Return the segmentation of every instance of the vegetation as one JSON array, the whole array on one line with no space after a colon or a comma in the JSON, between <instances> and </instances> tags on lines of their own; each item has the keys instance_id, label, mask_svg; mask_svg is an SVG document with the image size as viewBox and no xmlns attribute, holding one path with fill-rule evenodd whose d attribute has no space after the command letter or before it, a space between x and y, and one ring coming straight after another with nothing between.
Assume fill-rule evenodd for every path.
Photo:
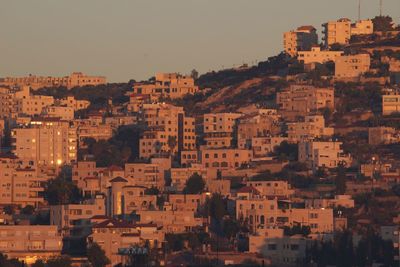
<instances>
[{"instance_id":1,"label":"vegetation","mask_svg":"<svg viewBox=\"0 0 400 267\"><path fill-rule=\"evenodd\" d=\"M374 31L380 31L384 32L389 31L393 31L393 19L389 16L376 16L376 17L372 19L373 24L374 28Z\"/></svg>"},{"instance_id":2,"label":"vegetation","mask_svg":"<svg viewBox=\"0 0 400 267\"><path fill-rule=\"evenodd\" d=\"M50 205L54 205L75 203L79 203L81 196L78 188L72 181L72 177L71 170L69 166L65 166L60 173L55 179L50 179L46 184L44 194L46 199Z\"/></svg>"},{"instance_id":3,"label":"vegetation","mask_svg":"<svg viewBox=\"0 0 400 267\"><path fill-rule=\"evenodd\" d=\"M99 267L103 267L111 263L110 261L105 254L105 251L96 243L92 243L87 250L87 254L88 260L91 264L93 266Z\"/></svg>"},{"instance_id":4,"label":"vegetation","mask_svg":"<svg viewBox=\"0 0 400 267\"><path fill-rule=\"evenodd\" d=\"M194 173L187 181L185 187L183 191L186 194L198 194L204 191L205 186L205 182L201 175L197 174L199 173Z\"/></svg>"}]
</instances>

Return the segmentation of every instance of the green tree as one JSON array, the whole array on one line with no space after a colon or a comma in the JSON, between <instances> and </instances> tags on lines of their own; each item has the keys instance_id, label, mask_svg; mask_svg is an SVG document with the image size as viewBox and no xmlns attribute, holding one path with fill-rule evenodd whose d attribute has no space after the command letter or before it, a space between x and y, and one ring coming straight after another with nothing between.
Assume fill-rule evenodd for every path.
<instances>
[{"instance_id":1,"label":"green tree","mask_svg":"<svg viewBox=\"0 0 400 267\"><path fill-rule=\"evenodd\" d=\"M167 141L169 149L170 149L171 153L172 153L172 152L175 148L177 144L177 140L176 136L168 136L168 141Z\"/></svg>"},{"instance_id":2,"label":"green tree","mask_svg":"<svg viewBox=\"0 0 400 267\"><path fill-rule=\"evenodd\" d=\"M60 257L56 257L50 258L47 262L47 267L70 267L72 266L72 262L70 258L67 256L58 256Z\"/></svg>"},{"instance_id":3,"label":"green tree","mask_svg":"<svg viewBox=\"0 0 400 267\"><path fill-rule=\"evenodd\" d=\"M94 267L103 267L110 263L110 261L105 254L105 251L96 243L91 243L87 250L87 254L88 260L91 264Z\"/></svg>"},{"instance_id":4,"label":"green tree","mask_svg":"<svg viewBox=\"0 0 400 267\"><path fill-rule=\"evenodd\" d=\"M184 188L183 192L186 194L198 194L204 191L205 186L205 182L201 175L197 174L199 173L194 173L186 182L185 188Z\"/></svg>"}]
</instances>

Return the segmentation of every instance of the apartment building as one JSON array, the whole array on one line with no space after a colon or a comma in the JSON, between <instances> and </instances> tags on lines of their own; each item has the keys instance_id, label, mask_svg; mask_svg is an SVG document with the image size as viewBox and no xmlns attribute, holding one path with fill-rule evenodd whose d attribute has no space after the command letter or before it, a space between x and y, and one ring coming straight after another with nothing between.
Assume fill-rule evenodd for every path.
<instances>
[{"instance_id":1,"label":"apartment building","mask_svg":"<svg viewBox=\"0 0 400 267\"><path fill-rule=\"evenodd\" d=\"M246 186L253 188L258 191L261 196L269 197L288 198L292 195L294 194L294 190L291 188L290 184L286 181L282 181L276 180L278 181L250 181L246 182Z\"/></svg>"},{"instance_id":2,"label":"apartment building","mask_svg":"<svg viewBox=\"0 0 400 267\"><path fill-rule=\"evenodd\" d=\"M124 178L128 180L130 185L136 185L143 186L149 188L154 187L158 188L162 188L165 182L164 179L164 173L159 169L159 165L154 163L126 163L125 166L125 173Z\"/></svg>"},{"instance_id":3,"label":"apartment building","mask_svg":"<svg viewBox=\"0 0 400 267\"><path fill-rule=\"evenodd\" d=\"M309 226L312 233L331 233L333 230L333 209L293 208L290 202L283 200L279 200L276 198L267 198L254 195L248 198L238 198L236 201L236 218L241 219L248 220L250 228L252 232L258 232L259 230L269 226L275 226L282 227L287 226L292 227L296 225L305 226Z\"/></svg>"},{"instance_id":4,"label":"apartment building","mask_svg":"<svg viewBox=\"0 0 400 267\"><path fill-rule=\"evenodd\" d=\"M78 100L73 96L68 96L64 98L59 100L59 105L73 108L74 111L76 111L88 108L90 104L90 101L84 100Z\"/></svg>"},{"instance_id":5,"label":"apartment building","mask_svg":"<svg viewBox=\"0 0 400 267\"><path fill-rule=\"evenodd\" d=\"M252 150L240 149L225 148L217 149L213 148L207 149L209 148L203 148L200 152L201 162L203 167L218 170L218 171L230 169L236 169L245 166L251 162L252 156Z\"/></svg>"},{"instance_id":6,"label":"apartment building","mask_svg":"<svg viewBox=\"0 0 400 267\"><path fill-rule=\"evenodd\" d=\"M73 72L71 75L62 77L40 76L31 75L24 77L8 77L0 79L0 85L4 86L15 87L30 86L34 90L46 87L66 87L70 89L74 87L90 85L97 85L106 84L106 78L103 76L89 76L84 74L80 72Z\"/></svg>"},{"instance_id":7,"label":"apartment building","mask_svg":"<svg viewBox=\"0 0 400 267\"><path fill-rule=\"evenodd\" d=\"M324 36L323 38L326 47L330 47L332 45L337 43L338 44L344 45L349 43L351 35L351 22L348 18L343 18L336 21L330 21L322 25L324 29L323 32Z\"/></svg>"},{"instance_id":8,"label":"apartment building","mask_svg":"<svg viewBox=\"0 0 400 267\"><path fill-rule=\"evenodd\" d=\"M155 155L170 153L177 153L184 150L195 150L196 144L195 123L194 118L186 117L184 113L183 107L177 107L169 104L159 103L154 104L144 104L141 117L140 119L147 125L148 130L143 133L139 143L140 151L139 149L140 157L144 158L148 158Z\"/></svg>"},{"instance_id":9,"label":"apartment building","mask_svg":"<svg viewBox=\"0 0 400 267\"><path fill-rule=\"evenodd\" d=\"M36 225L0 225L0 252L10 258L15 258L27 264L33 264L39 259L46 261L49 259L60 255L63 245L61 236L58 232L56 226Z\"/></svg>"},{"instance_id":10,"label":"apartment building","mask_svg":"<svg viewBox=\"0 0 400 267\"><path fill-rule=\"evenodd\" d=\"M351 195L335 195L335 197L330 199L331 198L310 199L305 199L305 207L308 208L315 208L319 209L324 208L339 208L337 207L354 208L355 203L353 198L352 200Z\"/></svg>"},{"instance_id":11,"label":"apartment building","mask_svg":"<svg viewBox=\"0 0 400 267\"><path fill-rule=\"evenodd\" d=\"M211 113L203 115L203 128L204 138L207 147L212 148L216 148L231 147L233 138L236 130L237 120L243 115L240 113Z\"/></svg>"},{"instance_id":12,"label":"apartment building","mask_svg":"<svg viewBox=\"0 0 400 267\"><path fill-rule=\"evenodd\" d=\"M277 110L271 109L259 109L258 112L245 115L241 117L238 121L238 141L245 139L249 140L254 137L264 137L279 134L280 132L280 116Z\"/></svg>"},{"instance_id":13,"label":"apartment building","mask_svg":"<svg viewBox=\"0 0 400 267\"><path fill-rule=\"evenodd\" d=\"M400 141L400 131L396 130L395 128L389 127L372 127L368 129L368 143L371 145L390 144L395 143L399 143Z\"/></svg>"},{"instance_id":14,"label":"apartment building","mask_svg":"<svg viewBox=\"0 0 400 267\"><path fill-rule=\"evenodd\" d=\"M69 164L76 161L77 157L77 143L76 128L70 126L69 122L60 120L55 118L36 118L31 120L30 124L26 127L18 128L14 128L12 132L13 146L13 151L16 156L22 160L33 161L37 163L40 166L56 167L65 164Z\"/></svg>"},{"instance_id":15,"label":"apartment building","mask_svg":"<svg viewBox=\"0 0 400 267\"><path fill-rule=\"evenodd\" d=\"M337 79L356 78L369 71L370 67L370 54L356 54L358 55L353 55L341 56L336 59L335 68L335 78Z\"/></svg>"},{"instance_id":16,"label":"apartment building","mask_svg":"<svg viewBox=\"0 0 400 267\"><path fill-rule=\"evenodd\" d=\"M128 262L128 255L124 255L123 251L133 247L139 247L146 250L154 248L159 248L164 240L164 234L159 230L155 224L131 224L127 222L113 219L106 219L95 224L92 228L93 232L88 238L88 243L89 247L92 243L96 243L105 251L105 255L110 259L111 266L124 265ZM143 246L143 245L147 240L150 246L149 248Z\"/></svg>"},{"instance_id":17,"label":"apartment building","mask_svg":"<svg viewBox=\"0 0 400 267\"><path fill-rule=\"evenodd\" d=\"M308 115L309 112L313 111L317 111L324 108L334 109L334 92L333 88L318 88L313 86L303 85L291 85L290 87L282 91L277 93L277 103L281 111L285 111L295 113L299 115Z\"/></svg>"},{"instance_id":18,"label":"apartment building","mask_svg":"<svg viewBox=\"0 0 400 267\"><path fill-rule=\"evenodd\" d=\"M58 230L63 233L63 236L78 236L80 237L89 235L90 231L90 219L94 216L105 216L106 212L105 199L103 195L99 195L94 198L86 200L83 203L79 204L51 205L50 208L50 224L57 226Z\"/></svg>"},{"instance_id":19,"label":"apartment building","mask_svg":"<svg viewBox=\"0 0 400 267\"><path fill-rule=\"evenodd\" d=\"M312 46L318 44L318 36L314 27L309 25L307 26L303 26L299 27L295 30L290 31L284 33L284 51L288 54L292 56L296 55L298 51L310 50Z\"/></svg>"},{"instance_id":20,"label":"apartment building","mask_svg":"<svg viewBox=\"0 0 400 267\"><path fill-rule=\"evenodd\" d=\"M373 32L373 23L371 19L367 19L365 20L359 20L352 24L351 25L351 36L358 35L365 35L372 34Z\"/></svg>"},{"instance_id":21,"label":"apartment building","mask_svg":"<svg viewBox=\"0 0 400 267\"><path fill-rule=\"evenodd\" d=\"M239 139L238 142L238 148L241 149L251 149L254 158L260 158L268 156L268 155L274 151L276 146L278 146L284 141L288 141L287 137L276 136L274 137L254 137L250 139Z\"/></svg>"},{"instance_id":22,"label":"apartment building","mask_svg":"<svg viewBox=\"0 0 400 267\"><path fill-rule=\"evenodd\" d=\"M287 123L288 128L287 132L288 136L288 142L297 142L305 140L311 140L316 138L325 137L331 137L334 133L334 128L329 127L325 127L325 118L321 115L314 115L310 116L306 116L304 122L297 122Z\"/></svg>"},{"instance_id":23,"label":"apartment building","mask_svg":"<svg viewBox=\"0 0 400 267\"><path fill-rule=\"evenodd\" d=\"M344 154L341 148L343 142L333 141L303 141L299 143L298 150L298 161L307 163L311 168L316 169L321 167L330 168L335 168L342 163L349 166L351 162L350 156Z\"/></svg>"},{"instance_id":24,"label":"apartment building","mask_svg":"<svg viewBox=\"0 0 400 267\"><path fill-rule=\"evenodd\" d=\"M299 50L297 59L304 64L318 63L321 64L331 61L335 62L337 58L343 55L345 53L342 51L337 51L323 50L318 46L313 46L310 50L306 51L300 51Z\"/></svg>"},{"instance_id":25,"label":"apartment building","mask_svg":"<svg viewBox=\"0 0 400 267\"><path fill-rule=\"evenodd\" d=\"M47 106L42 109L42 115L46 117L56 118L60 118L61 120L70 121L74 119L74 110L72 107L62 106L57 106L51 105L53 106Z\"/></svg>"},{"instance_id":26,"label":"apartment building","mask_svg":"<svg viewBox=\"0 0 400 267\"><path fill-rule=\"evenodd\" d=\"M392 93L388 94L382 95L382 115L388 115L398 113L400 113L400 94L395 93Z\"/></svg>"},{"instance_id":27,"label":"apartment building","mask_svg":"<svg viewBox=\"0 0 400 267\"><path fill-rule=\"evenodd\" d=\"M180 233L193 231L195 229L203 226L203 219L195 217L195 212L186 210L187 211L163 210L149 210L147 211L141 211L137 212L140 218L139 224L147 224L151 223L161 227L162 225L162 231L165 233Z\"/></svg>"},{"instance_id":28,"label":"apartment building","mask_svg":"<svg viewBox=\"0 0 400 267\"><path fill-rule=\"evenodd\" d=\"M140 82L134 84L132 89L134 94L138 94L149 95L159 97L163 97L172 99L181 98L188 94L195 94L200 89L195 85L193 77L188 76L184 76L177 73L156 73L154 81Z\"/></svg>"},{"instance_id":29,"label":"apartment building","mask_svg":"<svg viewBox=\"0 0 400 267\"><path fill-rule=\"evenodd\" d=\"M183 168L171 168L170 173L171 171L171 186L177 191L182 191L184 188L188 179L193 175L196 174L201 175L204 180L212 179L216 178L216 172L209 169L204 168L201 164L192 164L192 166Z\"/></svg>"},{"instance_id":30,"label":"apartment building","mask_svg":"<svg viewBox=\"0 0 400 267\"><path fill-rule=\"evenodd\" d=\"M47 177L42 176L34 165L28 162L24 162L12 155L0 155L0 205L17 205L24 206L29 205L36 206L40 203L44 202L43 196L44 184L47 180Z\"/></svg>"}]
</instances>

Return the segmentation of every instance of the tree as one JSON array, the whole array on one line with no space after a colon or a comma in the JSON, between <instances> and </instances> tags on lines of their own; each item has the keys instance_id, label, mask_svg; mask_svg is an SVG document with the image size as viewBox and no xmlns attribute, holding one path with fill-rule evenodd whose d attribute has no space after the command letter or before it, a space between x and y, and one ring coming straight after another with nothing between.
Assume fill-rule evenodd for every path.
<instances>
[{"instance_id":1,"label":"tree","mask_svg":"<svg viewBox=\"0 0 400 267\"><path fill-rule=\"evenodd\" d=\"M3 210L5 213L5 214L9 215L13 215L15 209L14 208L12 205L8 205L4 206Z\"/></svg>"},{"instance_id":2,"label":"tree","mask_svg":"<svg viewBox=\"0 0 400 267\"><path fill-rule=\"evenodd\" d=\"M154 187L148 188L146 188L144 192L146 195L158 195L160 193L159 189L153 186Z\"/></svg>"},{"instance_id":3,"label":"tree","mask_svg":"<svg viewBox=\"0 0 400 267\"><path fill-rule=\"evenodd\" d=\"M338 166L337 171L337 175L335 180L336 188L336 194L341 195L345 194L346 190L346 171L343 163L340 163Z\"/></svg>"},{"instance_id":4,"label":"tree","mask_svg":"<svg viewBox=\"0 0 400 267\"><path fill-rule=\"evenodd\" d=\"M197 194L202 193L205 187L205 182L201 175L197 174L199 173L194 173L186 182L186 183L185 187L183 191L186 194Z\"/></svg>"},{"instance_id":5,"label":"tree","mask_svg":"<svg viewBox=\"0 0 400 267\"><path fill-rule=\"evenodd\" d=\"M194 68L191 72L191 77L195 80L197 80L199 75L198 71L195 69Z\"/></svg>"},{"instance_id":6,"label":"tree","mask_svg":"<svg viewBox=\"0 0 400 267\"><path fill-rule=\"evenodd\" d=\"M47 267L70 267L72 266L72 262L70 258L66 256L60 256L58 257L50 258L47 262Z\"/></svg>"},{"instance_id":7,"label":"tree","mask_svg":"<svg viewBox=\"0 0 400 267\"><path fill-rule=\"evenodd\" d=\"M220 194L216 194L214 193L209 201L209 214L211 217L212 218L218 221L222 221L221 220L226 213L226 210L224 201L221 195Z\"/></svg>"},{"instance_id":8,"label":"tree","mask_svg":"<svg viewBox=\"0 0 400 267\"><path fill-rule=\"evenodd\" d=\"M91 264L94 267L103 267L110 263L110 261L105 254L105 251L96 243L91 243L87 251L87 254L88 260Z\"/></svg>"},{"instance_id":9,"label":"tree","mask_svg":"<svg viewBox=\"0 0 400 267\"><path fill-rule=\"evenodd\" d=\"M275 147L274 149L274 153L282 160L297 160L298 154L298 145L296 144L291 144L286 141L283 141L280 145Z\"/></svg>"},{"instance_id":10,"label":"tree","mask_svg":"<svg viewBox=\"0 0 400 267\"><path fill-rule=\"evenodd\" d=\"M21 213L27 215L32 215L34 213L35 209L32 205L26 205L25 207L21 209Z\"/></svg>"},{"instance_id":11,"label":"tree","mask_svg":"<svg viewBox=\"0 0 400 267\"><path fill-rule=\"evenodd\" d=\"M389 16L376 16L376 17L372 19L374 30L375 31L383 31L381 32L392 31L393 29L393 21L391 17Z\"/></svg>"},{"instance_id":12,"label":"tree","mask_svg":"<svg viewBox=\"0 0 400 267\"><path fill-rule=\"evenodd\" d=\"M70 180L65 178L62 174L54 179L50 179L47 183L45 187L45 191L44 192L45 198L49 203L51 205L65 204L76 203L80 201L80 195L79 190L75 184Z\"/></svg>"},{"instance_id":13,"label":"tree","mask_svg":"<svg viewBox=\"0 0 400 267\"><path fill-rule=\"evenodd\" d=\"M168 142L167 140L168 146L169 147L171 154L172 152L175 148L177 144L177 140L176 136L168 136Z\"/></svg>"}]
</instances>

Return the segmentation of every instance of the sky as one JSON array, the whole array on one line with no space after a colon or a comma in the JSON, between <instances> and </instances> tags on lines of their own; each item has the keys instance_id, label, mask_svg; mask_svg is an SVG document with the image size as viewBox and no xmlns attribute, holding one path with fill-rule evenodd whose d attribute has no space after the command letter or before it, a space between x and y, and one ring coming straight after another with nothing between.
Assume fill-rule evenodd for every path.
<instances>
[{"instance_id":1,"label":"sky","mask_svg":"<svg viewBox=\"0 0 400 267\"><path fill-rule=\"evenodd\" d=\"M282 33L302 25L312 25L318 29L319 36L322 29L321 24L327 21L345 17L355 20L358 15L358 0L160 0L0 0L0 77L11 76L24 76L30 74L49 76L64 76L78 70L91 75L105 75L110 82L125 82L131 79L147 79L157 72L179 72L186 75L194 68L201 73L240 65L244 63L254 64L280 52L283 46ZM383 14L392 16L396 23L400 23L400 0L383 0ZM361 0L362 5L361 18L372 18L379 14L379 0Z\"/></svg>"}]
</instances>

